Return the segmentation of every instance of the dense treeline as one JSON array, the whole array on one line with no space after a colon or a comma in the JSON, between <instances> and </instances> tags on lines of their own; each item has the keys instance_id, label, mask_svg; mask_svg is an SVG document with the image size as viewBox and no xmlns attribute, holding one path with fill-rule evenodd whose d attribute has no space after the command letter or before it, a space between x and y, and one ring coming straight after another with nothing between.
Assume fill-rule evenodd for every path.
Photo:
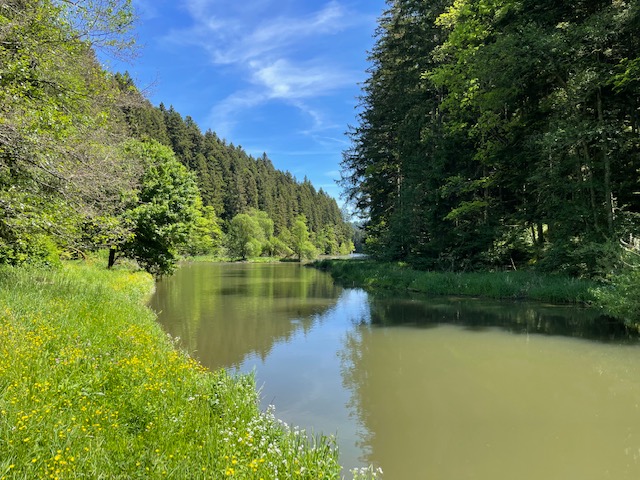
<instances>
[{"instance_id":1,"label":"dense treeline","mask_svg":"<svg viewBox=\"0 0 640 480\"><path fill-rule=\"evenodd\" d=\"M291 231L301 222L313 249L306 248L306 255L351 250L350 232L335 201L321 190L317 192L307 179L300 183L289 174L277 171L265 155L255 160L238 147L223 142L211 131L202 134L192 118L184 118L172 108L154 107L142 97L128 75L112 74L101 67L96 55L97 48L114 55L129 55L132 47L131 32L134 16L130 0L89 0L85 2L2 0L0 4L0 263L57 262L62 254L84 255L88 250L109 249L109 266L122 256L132 258L152 273L166 273L172 269L180 253L220 253L226 242L223 237L235 216L261 211L270 220L274 232L260 241L259 254L296 254L296 245Z\"/></svg>"},{"instance_id":2,"label":"dense treeline","mask_svg":"<svg viewBox=\"0 0 640 480\"><path fill-rule=\"evenodd\" d=\"M640 1L582 0L572 2L544 0L389 0L387 9L380 19L368 79L364 84L358 125L349 132L353 143L343 159L343 183L346 191L367 220L368 250L384 259L406 260L418 267L458 270L534 266L540 270L591 276L613 272L625 255L620 240L633 251L640 226L639 170L640 166Z\"/></svg>"},{"instance_id":3,"label":"dense treeline","mask_svg":"<svg viewBox=\"0 0 640 480\"><path fill-rule=\"evenodd\" d=\"M350 242L352 234L350 226L344 223L342 214L335 200L321 189L317 190L306 177L300 183L290 173L276 170L266 153L258 158L251 157L239 146L227 143L210 130L203 133L191 117L183 117L172 107L167 109L164 104L154 107L139 94L128 74L115 75L121 88L130 98L129 105L123 108L132 135L142 139L151 138L171 147L180 161L196 174L204 205L212 207L224 223L229 222L237 215L255 209L265 212L273 221L276 236L291 229L299 215L305 215L310 230L317 236L335 236L336 243ZM339 253L335 250L325 253ZM318 246L323 242L319 239Z\"/></svg>"}]
</instances>

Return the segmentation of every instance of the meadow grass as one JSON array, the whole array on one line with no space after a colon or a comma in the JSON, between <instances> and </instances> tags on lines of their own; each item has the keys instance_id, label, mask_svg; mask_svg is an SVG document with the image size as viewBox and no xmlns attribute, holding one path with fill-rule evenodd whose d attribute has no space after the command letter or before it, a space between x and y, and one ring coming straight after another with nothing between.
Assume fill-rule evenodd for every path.
<instances>
[{"instance_id":1,"label":"meadow grass","mask_svg":"<svg viewBox=\"0 0 640 480\"><path fill-rule=\"evenodd\" d=\"M203 479L241 478L246 479L340 479L340 468L332 438L311 437L276 420L272 410L260 412L254 379L250 376L231 376L223 371L210 372L177 348L156 323L154 314L142 304L153 288L153 279L147 274L80 264L67 264L57 269L21 268L0 268L0 479L129 479L146 478Z\"/></svg>"},{"instance_id":2,"label":"meadow grass","mask_svg":"<svg viewBox=\"0 0 640 480\"><path fill-rule=\"evenodd\" d=\"M336 280L345 285L358 286L367 288L418 292L436 295L455 295L481 297L499 299L523 299L554 303L581 304L590 304L594 299L593 291L598 285L591 281L561 276L545 275L524 271L484 272L472 272L466 273L422 271L414 270L404 263L380 262L369 260L351 259L349 260L325 260L314 263L315 267L329 272Z\"/></svg>"}]
</instances>

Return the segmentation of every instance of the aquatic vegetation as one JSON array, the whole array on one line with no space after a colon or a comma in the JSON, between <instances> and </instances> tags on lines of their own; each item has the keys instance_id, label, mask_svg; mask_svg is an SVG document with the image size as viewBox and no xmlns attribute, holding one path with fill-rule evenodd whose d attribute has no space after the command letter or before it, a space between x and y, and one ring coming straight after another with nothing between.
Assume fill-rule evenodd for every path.
<instances>
[{"instance_id":1,"label":"aquatic vegetation","mask_svg":"<svg viewBox=\"0 0 640 480\"><path fill-rule=\"evenodd\" d=\"M369 260L325 260L314 263L316 267L329 272L333 278L346 285L355 285L367 288L410 291L438 295L449 295L472 296L499 299L521 299L541 301L562 304L591 304L594 300L593 290L598 286L592 281L556 275L544 275L526 271L474 272L467 273L423 271L413 269L404 263L380 262Z\"/></svg>"},{"instance_id":2,"label":"aquatic vegetation","mask_svg":"<svg viewBox=\"0 0 640 480\"><path fill-rule=\"evenodd\" d=\"M68 264L58 269L0 268L0 479L149 478L338 479L341 471L332 438L313 438L276 420L273 410L261 412L258 407L258 394L252 376L230 376L224 371L210 372L175 346L155 321L153 313L142 304L154 285L150 275L122 270L108 271L84 265Z\"/></svg>"},{"instance_id":3,"label":"aquatic vegetation","mask_svg":"<svg viewBox=\"0 0 640 480\"><path fill-rule=\"evenodd\" d=\"M383 470L379 467L375 469L372 465L367 467L363 467L357 468L352 469L351 472L353 476L353 480L361 480L374 479L378 478L378 475L383 475Z\"/></svg>"}]
</instances>

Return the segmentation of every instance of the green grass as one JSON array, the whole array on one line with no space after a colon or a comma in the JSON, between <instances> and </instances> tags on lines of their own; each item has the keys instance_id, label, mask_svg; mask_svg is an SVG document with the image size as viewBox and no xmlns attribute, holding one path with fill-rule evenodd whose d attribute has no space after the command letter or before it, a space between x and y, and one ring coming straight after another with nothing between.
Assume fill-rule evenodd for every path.
<instances>
[{"instance_id":1,"label":"green grass","mask_svg":"<svg viewBox=\"0 0 640 480\"><path fill-rule=\"evenodd\" d=\"M261 413L253 377L233 377L222 371L210 372L174 346L142 303L154 286L150 275L123 270L109 271L97 266L67 264L60 269L0 268L0 479L132 479L141 478L208 479L235 478L250 479L297 478L301 479L340 478L340 468L332 439L318 437L314 439L277 421L271 411Z\"/></svg>"},{"instance_id":2,"label":"green grass","mask_svg":"<svg viewBox=\"0 0 640 480\"><path fill-rule=\"evenodd\" d=\"M482 297L498 299L526 299L553 303L588 304L594 300L593 292L597 284L590 281L561 276L543 275L523 271L463 273L418 271L402 263L384 263L371 260L324 260L313 264L318 268L330 272L333 277L344 285L360 286L365 288L420 292L435 295L453 295Z\"/></svg>"}]
</instances>

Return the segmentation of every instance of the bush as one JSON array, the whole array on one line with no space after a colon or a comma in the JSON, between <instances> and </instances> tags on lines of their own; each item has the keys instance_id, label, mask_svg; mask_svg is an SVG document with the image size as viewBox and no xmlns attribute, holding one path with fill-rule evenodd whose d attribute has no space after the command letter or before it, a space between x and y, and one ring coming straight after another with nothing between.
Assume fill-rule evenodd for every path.
<instances>
[{"instance_id":1,"label":"bush","mask_svg":"<svg viewBox=\"0 0 640 480\"><path fill-rule=\"evenodd\" d=\"M24 237L13 243L6 242L4 238L0 238L0 264L13 265L19 265L26 263L33 265L48 265L46 266L60 265L60 251L53 239L43 234L31 234Z\"/></svg>"},{"instance_id":2,"label":"bush","mask_svg":"<svg viewBox=\"0 0 640 480\"><path fill-rule=\"evenodd\" d=\"M640 330L640 268L633 268L629 267L616 276L612 277L609 284L593 290L598 304L607 315L623 320L629 326Z\"/></svg>"}]
</instances>

